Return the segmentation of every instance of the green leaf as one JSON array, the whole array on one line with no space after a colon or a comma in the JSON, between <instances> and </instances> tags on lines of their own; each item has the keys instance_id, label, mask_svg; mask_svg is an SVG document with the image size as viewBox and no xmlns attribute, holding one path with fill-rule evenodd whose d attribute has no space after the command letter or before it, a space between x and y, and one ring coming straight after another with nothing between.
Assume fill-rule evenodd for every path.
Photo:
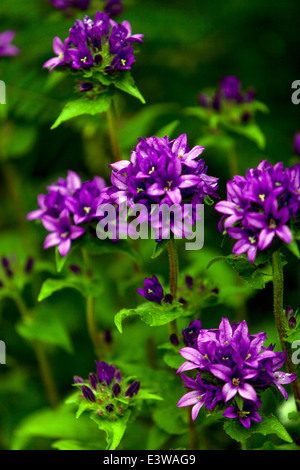
<instances>
[{"instance_id":1,"label":"green leaf","mask_svg":"<svg viewBox=\"0 0 300 470\"><path fill-rule=\"evenodd\" d=\"M226 129L241 135L255 142L260 149L264 149L265 145L265 137L263 133L259 127L255 122L251 122L247 124L231 124L226 121L222 122L222 123Z\"/></svg>"},{"instance_id":2,"label":"green leaf","mask_svg":"<svg viewBox=\"0 0 300 470\"><path fill-rule=\"evenodd\" d=\"M278 437L287 442L292 443L293 441L285 428L275 416L272 414L269 416L262 416L262 420L261 423L258 423L251 421L251 427L248 429L246 428L237 420L230 419L224 423L224 429L229 436L233 439L239 442L244 442L254 434L257 433L262 434L265 436L271 434L276 434Z\"/></svg>"},{"instance_id":3,"label":"green leaf","mask_svg":"<svg viewBox=\"0 0 300 470\"><path fill-rule=\"evenodd\" d=\"M168 239L163 239L159 242L155 242L155 244L153 252L151 256L152 259L156 259L157 257L161 255L161 254L167 247L170 240Z\"/></svg>"},{"instance_id":4,"label":"green leaf","mask_svg":"<svg viewBox=\"0 0 300 470\"><path fill-rule=\"evenodd\" d=\"M177 302L173 302L173 304L164 304L161 306L153 302L152 302L142 304L134 309L123 309L116 314L114 320L117 327L121 334L123 331L122 324L123 320L129 317L139 316L141 320L150 326L161 326L167 324L183 315L184 311L181 303Z\"/></svg>"},{"instance_id":5,"label":"green leaf","mask_svg":"<svg viewBox=\"0 0 300 470\"><path fill-rule=\"evenodd\" d=\"M144 104L145 104L145 100L144 98L137 87L132 76L131 75L129 71L125 71L127 72L123 73L118 77L113 79L112 82L115 86L117 88L133 96L138 99Z\"/></svg>"},{"instance_id":6,"label":"green leaf","mask_svg":"<svg viewBox=\"0 0 300 470\"><path fill-rule=\"evenodd\" d=\"M171 136L175 130L178 126L180 121L179 120L175 120L173 121L162 128L160 129L155 133L156 137L163 138L166 136L172 137Z\"/></svg>"},{"instance_id":7,"label":"green leaf","mask_svg":"<svg viewBox=\"0 0 300 470\"><path fill-rule=\"evenodd\" d=\"M101 443L101 438L97 429L91 421L88 415L82 416L80 420L76 420L74 410L70 405L63 404L54 410L48 409L42 409L34 413L29 415L15 428L11 446L11 450L18 450L25 449L30 441L37 436L56 440L61 439L66 440L72 440L84 442L88 445L93 442ZM105 446L103 439L102 449Z\"/></svg>"},{"instance_id":8,"label":"green leaf","mask_svg":"<svg viewBox=\"0 0 300 470\"><path fill-rule=\"evenodd\" d=\"M129 418L131 414L131 410L126 410L123 416L113 421L113 420L106 419L96 414L91 415L91 419L96 422L100 430L105 431L106 435L106 439L107 445L106 450L115 450L118 446L125 432Z\"/></svg>"},{"instance_id":9,"label":"green leaf","mask_svg":"<svg viewBox=\"0 0 300 470\"><path fill-rule=\"evenodd\" d=\"M32 341L39 341L43 343L59 346L71 354L73 348L68 334L58 315L56 315L54 311L43 306L39 306L35 311L33 316L25 319L18 323L16 327L19 334L27 340Z\"/></svg>"},{"instance_id":10,"label":"green leaf","mask_svg":"<svg viewBox=\"0 0 300 470\"><path fill-rule=\"evenodd\" d=\"M75 289L81 293L85 297L95 297L101 294L101 287L97 279L93 279L85 276L75 277L71 277L55 279L50 278L43 282L38 298L39 303L40 302L49 297L54 293L63 289L70 288Z\"/></svg>"},{"instance_id":11,"label":"green leaf","mask_svg":"<svg viewBox=\"0 0 300 470\"><path fill-rule=\"evenodd\" d=\"M55 441L52 445L52 447L59 450L103 450L103 448L99 445L94 444L96 443L85 443L78 441L62 439L63 440Z\"/></svg>"},{"instance_id":12,"label":"green leaf","mask_svg":"<svg viewBox=\"0 0 300 470\"><path fill-rule=\"evenodd\" d=\"M73 118L84 114L93 115L101 113L106 111L110 106L113 93L110 89L108 89L101 94L96 96L94 99L90 99L85 96L83 96L76 100L68 102L64 107L62 111L50 129L54 129L58 127L61 123Z\"/></svg>"},{"instance_id":13,"label":"green leaf","mask_svg":"<svg viewBox=\"0 0 300 470\"><path fill-rule=\"evenodd\" d=\"M272 281L273 276L272 271L272 267L270 262L263 260L264 262L260 265L257 257L255 264L249 261L246 255L229 255L227 256L219 256L214 259L208 264L208 268L214 263L219 261L224 260L232 267L234 271L250 284L254 289L262 289L265 287L266 283Z\"/></svg>"},{"instance_id":14,"label":"green leaf","mask_svg":"<svg viewBox=\"0 0 300 470\"><path fill-rule=\"evenodd\" d=\"M296 239L294 238L290 244L286 244L285 242L285 247L298 259L300 259L300 250Z\"/></svg>"}]
</instances>

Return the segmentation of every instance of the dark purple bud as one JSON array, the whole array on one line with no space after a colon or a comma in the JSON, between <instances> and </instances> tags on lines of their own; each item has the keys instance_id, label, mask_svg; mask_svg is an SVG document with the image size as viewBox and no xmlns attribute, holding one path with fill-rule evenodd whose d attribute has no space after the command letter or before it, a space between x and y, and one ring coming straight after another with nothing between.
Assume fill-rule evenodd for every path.
<instances>
[{"instance_id":1,"label":"dark purple bud","mask_svg":"<svg viewBox=\"0 0 300 470\"><path fill-rule=\"evenodd\" d=\"M291 317L288 321L288 325L290 329L294 329L296 326L297 322L295 317Z\"/></svg>"},{"instance_id":2,"label":"dark purple bud","mask_svg":"<svg viewBox=\"0 0 300 470\"><path fill-rule=\"evenodd\" d=\"M228 99L236 99L240 91L241 86L241 82L238 78L234 76L229 75L224 77L220 80L220 88L223 95Z\"/></svg>"},{"instance_id":3,"label":"dark purple bud","mask_svg":"<svg viewBox=\"0 0 300 470\"><path fill-rule=\"evenodd\" d=\"M114 409L114 405L112 404L108 404L106 407L106 409L109 413L113 411Z\"/></svg>"},{"instance_id":4,"label":"dark purple bud","mask_svg":"<svg viewBox=\"0 0 300 470\"><path fill-rule=\"evenodd\" d=\"M9 261L7 257L2 257L1 261L2 263L2 267L3 265L4 269L8 269L10 266L10 265Z\"/></svg>"},{"instance_id":5,"label":"dark purple bud","mask_svg":"<svg viewBox=\"0 0 300 470\"><path fill-rule=\"evenodd\" d=\"M181 296L178 300L185 308L187 305L187 301L182 297Z\"/></svg>"},{"instance_id":6,"label":"dark purple bud","mask_svg":"<svg viewBox=\"0 0 300 470\"><path fill-rule=\"evenodd\" d=\"M89 375L89 379L91 386L95 391L97 390L97 386L98 382L96 375L94 373L90 373Z\"/></svg>"},{"instance_id":7,"label":"dark purple bud","mask_svg":"<svg viewBox=\"0 0 300 470\"><path fill-rule=\"evenodd\" d=\"M4 283L0 280L0 288L3 288L4 287Z\"/></svg>"},{"instance_id":8,"label":"dark purple bud","mask_svg":"<svg viewBox=\"0 0 300 470\"><path fill-rule=\"evenodd\" d=\"M219 112L221 108L221 98L219 94L215 94L215 96L213 98L212 103L212 107L215 111Z\"/></svg>"},{"instance_id":9,"label":"dark purple bud","mask_svg":"<svg viewBox=\"0 0 300 470\"><path fill-rule=\"evenodd\" d=\"M218 294L219 293L219 289L217 288L213 288L213 290L212 288L210 292L214 294Z\"/></svg>"},{"instance_id":10,"label":"dark purple bud","mask_svg":"<svg viewBox=\"0 0 300 470\"><path fill-rule=\"evenodd\" d=\"M100 364L97 360L96 362L97 366L97 373L99 382L102 383L106 382L108 386L109 385L114 377L116 370L116 369L113 365L109 365L103 361Z\"/></svg>"},{"instance_id":11,"label":"dark purple bud","mask_svg":"<svg viewBox=\"0 0 300 470\"><path fill-rule=\"evenodd\" d=\"M140 382L138 381L136 381L130 385L125 393L125 396L132 397L138 393L140 386Z\"/></svg>"},{"instance_id":12,"label":"dark purple bud","mask_svg":"<svg viewBox=\"0 0 300 470\"><path fill-rule=\"evenodd\" d=\"M256 97L256 90L253 88L248 88L245 93L244 96L244 101L249 103L254 101Z\"/></svg>"},{"instance_id":13,"label":"dark purple bud","mask_svg":"<svg viewBox=\"0 0 300 470\"><path fill-rule=\"evenodd\" d=\"M178 336L174 333L175 334L171 334L170 337L170 341L174 346L178 346L179 344L179 340Z\"/></svg>"},{"instance_id":14,"label":"dark purple bud","mask_svg":"<svg viewBox=\"0 0 300 470\"><path fill-rule=\"evenodd\" d=\"M293 317L294 317L294 313L293 309L289 306L287 308L286 306L285 312L285 316L287 320L288 320Z\"/></svg>"},{"instance_id":15,"label":"dark purple bud","mask_svg":"<svg viewBox=\"0 0 300 470\"><path fill-rule=\"evenodd\" d=\"M120 371L118 369L115 373L115 379L117 383L121 383L122 379L122 376Z\"/></svg>"},{"instance_id":16,"label":"dark purple bud","mask_svg":"<svg viewBox=\"0 0 300 470\"><path fill-rule=\"evenodd\" d=\"M104 339L105 343L110 344L112 343L112 337L111 332L110 330L106 330L104 333Z\"/></svg>"},{"instance_id":17,"label":"dark purple bud","mask_svg":"<svg viewBox=\"0 0 300 470\"><path fill-rule=\"evenodd\" d=\"M298 157L299 155L300 157L300 132L294 135L293 144L294 151Z\"/></svg>"},{"instance_id":18,"label":"dark purple bud","mask_svg":"<svg viewBox=\"0 0 300 470\"><path fill-rule=\"evenodd\" d=\"M91 91L94 87L94 85L93 84L88 82L84 82L79 85L78 89L80 92L84 92Z\"/></svg>"},{"instance_id":19,"label":"dark purple bud","mask_svg":"<svg viewBox=\"0 0 300 470\"><path fill-rule=\"evenodd\" d=\"M173 296L170 294L166 294L164 297L163 301L166 303L172 304L173 302Z\"/></svg>"},{"instance_id":20,"label":"dark purple bud","mask_svg":"<svg viewBox=\"0 0 300 470\"><path fill-rule=\"evenodd\" d=\"M78 274L81 272L81 268L79 266L75 265L70 265L69 267L70 271L77 275Z\"/></svg>"},{"instance_id":21,"label":"dark purple bud","mask_svg":"<svg viewBox=\"0 0 300 470\"><path fill-rule=\"evenodd\" d=\"M247 111L243 112L243 113L241 117L241 122L245 124L251 119L251 113Z\"/></svg>"},{"instance_id":22,"label":"dark purple bud","mask_svg":"<svg viewBox=\"0 0 300 470\"><path fill-rule=\"evenodd\" d=\"M34 262L34 261L33 257L28 257L27 261L26 262L24 270L25 270L25 273L30 274L33 268Z\"/></svg>"},{"instance_id":23,"label":"dark purple bud","mask_svg":"<svg viewBox=\"0 0 300 470\"><path fill-rule=\"evenodd\" d=\"M114 396L116 397L120 394L121 390L121 388L119 384L117 383L113 385L112 390Z\"/></svg>"},{"instance_id":24,"label":"dark purple bud","mask_svg":"<svg viewBox=\"0 0 300 470\"><path fill-rule=\"evenodd\" d=\"M187 275L185 277L185 282L188 289L191 290L193 287L194 281L192 277L193 276Z\"/></svg>"},{"instance_id":25,"label":"dark purple bud","mask_svg":"<svg viewBox=\"0 0 300 470\"><path fill-rule=\"evenodd\" d=\"M206 94L202 93L200 93L197 98L197 100L200 106L204 108L207 108L209 104L209 98Z\"/></svg>"},{"instance_id":26,"label":"dark purple bud","mask_svg":"<svg viewBox=\"0 0 300 470\"><path fill-rule=\"evenodd\" d=\"M85 383L85 380L82 378L78 376L74 376L74 383L78 384L83 383Z\"/></svg>"},{"instance_id":27,"label":"dark purple bud","mask_svg":"<svg viewBox=\"0 0 300 470\"><path fill-rule=\"evenodd\" d=\"M84 398L92 402L95 402L96 400L95 396L92 390L88 387L84 385L82 388L82 390Z\"/></svg>"}]
</instances>

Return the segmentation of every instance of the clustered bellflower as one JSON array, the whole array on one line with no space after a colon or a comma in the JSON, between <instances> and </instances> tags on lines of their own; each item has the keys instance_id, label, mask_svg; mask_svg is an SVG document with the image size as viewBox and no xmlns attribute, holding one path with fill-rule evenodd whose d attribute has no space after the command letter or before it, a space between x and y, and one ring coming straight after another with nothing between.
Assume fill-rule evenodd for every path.
<instances>
[{"instance_id":1,"label":"clustered bellflower","mask_svg":"<svg viewBox=\"0 0 300 470\"><path fill-rule=\"evenodd\" d=\"M249 428L252 421L261 422L261 417L258 413L261 403L260 393L269 387L276 386L286 400L288 395L283 385L291 383L298 377L294 374L280 371L286 360L286 352L274 352L274 344L267 347L263 346L267 336L264 332L250 335L246 321L231 324L227 318L222 318L218 329L199 329L197 338L190 342L188 347L181 349L180 353L186 360L177 371L181 373L185 388L192 389L178 401L178 407L192 406L192 420L196 419L200 410L204 406L210 410L217 406L225 408L223 415L228 418L239 419L244 427ZM192 378L182 373L192 370L196 371L196 376ZM197 329L200 325L194 325Z\"/></svg>"},{"instance_id":2,"label":"clustered bellflower","mask_svg":"<svg viewBox=\"0 0 300 470\"><path fill-rule=\"evenodd\" d=\"M85 11L91 6L92 0L50 0L52 5L59 10L68 11L71 9L77 9ZM103 0L103 11L112 17L113 16L117 16L123 12L123 0Z\"/></svg>"},{"instance_id":3,"label":"clustered bellflower","mask_svg":"<svg viewBox=\"0 0 300 470\"><path fill-rule=\"evenodd\" d=\"M198 96L198 102L201 107L205 108L209 108L219 113L222 109L235 104L251 103L255 98L256 94L254 88L247 88L244 92L242 89L242 85L240 79L235 76L231 75L227 75L222 78L219 82L218 88L211 94L201 92Z\"/></svg>"},{"instance_id":4,"label":"clustered bellflower","mask_svg":"<svg viewBox=\"0 0 300 470\"><path fill-rule=\"evenodd\" d=\"M53 49L57 56L47 61L42 67L49 68L49 72L58 67L63 67L71 69L73 71L80 71L84 73L90 70L107 74L112 74L117 71L130 70L135 60L133 43L143 43L143 34L132 34L130 22L125 20L120 24L116 23L109 15L104 12L97 11L93 21L89 16L85 16L82 20L76 20L74 25L69 31L69 37L63 41L56 36L53 41Z\"/></svg>"},{"instance_id":5,"label":"clustered bellflower","mask_svg":"<svg viewBox=\"0 0 300 470\"><path fill-rule=\"evenodd\" d=\"M237 175L227 183L227 200L219 201L214 208L223 215L218 228L222 231L222 221L227 234L232 238L238 240L233 247L233 254L239 255L247 252L248 259L254 263L258 250L262 251L269 248L276 239L289 245L293 241L292 226L299 223L300 191L300 167L298 163L290 168L285 168L281 162L273 166L265 160L260 163L256 169L248 169L246 177Z\"/></svg>"},{"instance_id":6,"label":"clustered bellflower","mask_svg":"<svg viewBox=\"0 0 300 470\"><path fill-rule=\"evenodd\" d=\"M12 30L7 30L9 31L5 31L0 34L0 58L2 57L11 56L15 56L19 54L20 53L20 49L14 45L12 44L11 44L14 38L16 33Z\"/></svg>"},{"instance_id":7,"label":"clustered bellflower","mask_svg":"<svg viewBox=\"0 0 300 470\"><path fill-rule=\"evenodd\" d=\"M155 231L158 239L164 238L161 219L158 213L152 210L152 205L159 207L166 205L170 207L176 205L175 210L179 211L181 221L185 215L185 203L191 204L192 209L203 202L206 196L217 198L218 178L207 175L207 167L204 160L198 157L203 153L204 147L198 145L191 149L188 145L186 133L171 141L168 136L161 138L156 137L138 138L139 142L132 152L130 160L124 160L111 164L112 169L111 180L112 185L105 190L107 202L116 206L124 204L131 209L143 205L146 209L146 214L141 212L139 217L141 223L148 222ZM166 229L176 234L178 227L172 218ZM196 216L193 211L191 215L191 227ZM180 227L180 236L182 236L182 227Z\"/></svg>"},{"instance_id":8,"label":"clustered bellflower","mask_svg":"<svg viewBox=\"0 0 300 470\"><path fill-rule=\"evenodd\" d=\"M96 361L96 373L90 373L88 381L78 376L74 376L74 385L81 389L80 402L84 401L88 403L90 410L95 411L98 416L114 420L119 416L123 414L130 405L133 397L138 394L140 387L140 382L136 381L128 383L127 379L123 380L121 372L112 364L109 364L103 361L101 362Z\"/></svg>"},{"instance_id":9,"label":"clustered bellflower","mask_svg":"<svg viewBox=\"0 0 300 470\"><path fill-rule=\"evenodd\" d=\"M57 245L61 256L66 256L70 249L72 241L82 236L86 231L85 227L96 218L96 213L98 206L102 202L101 191L105 186L105 182L102 178L97 176L91 181L87 181L83 182L78 174L72 171L68 171L67 179L60 178L47 187L48 193L38 195L38 202L39 208L31 212L27 215L27 220L40 220L45 228L50 232L45 239L43 247L46 249Z\"/></svg>"}]
</instances>

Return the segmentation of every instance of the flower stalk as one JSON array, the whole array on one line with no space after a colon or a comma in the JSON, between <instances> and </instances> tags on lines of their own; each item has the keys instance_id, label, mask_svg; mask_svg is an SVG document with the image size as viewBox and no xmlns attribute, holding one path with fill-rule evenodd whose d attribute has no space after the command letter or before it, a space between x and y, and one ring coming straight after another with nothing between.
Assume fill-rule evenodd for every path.
<instances>
[{"instance_id":1,"label":"flower stalk","mask_svg":"<svg viewBox=\"0 0 300 470\"><path fill-rule=\"evenodd\" d=\"M178 255L177 248L173 237L168 243L169 266L170 268L170 290L174 301L176 300L178 283L179 271ZM177 327L176 320L169 323L170 334L177 334Z\"/></svg>"},{"instance_id":2,"label":"flower stalk","mask_svg":"<svg viewBox=\"0 0 300 470\"><path fill-rule=\"evenodd\" d=\"M273 294L274 314L279 340L283 352L286 349L287 356L286 361L287 368L289 373L297 375L296 367L292 360L292 356L291 351L289 345L286 346L284 339L286 334L285 330L284 321L283 296L284 292L284 282L283 267L280 255L280 251L278 250L273 253L272 257L273 279ZM300 411L300 383L298 378L293 382L291 384L292 390L295 398L297 410Z\"/></svg>"},{"instance_id":3,"label":"flower stalk","mask_svg":"<svg viewBox=\"0 0 300 470\"><path fill-rule=\"evenodd\" d=\"M116 162L122 159L122 156L120 148L116 131L116 126L114 113L113 102L113 100L111 105L106 112L106 115L108 124L108 128L111 145L113 157L114 161Z\"/></svg>"}]
</instances>

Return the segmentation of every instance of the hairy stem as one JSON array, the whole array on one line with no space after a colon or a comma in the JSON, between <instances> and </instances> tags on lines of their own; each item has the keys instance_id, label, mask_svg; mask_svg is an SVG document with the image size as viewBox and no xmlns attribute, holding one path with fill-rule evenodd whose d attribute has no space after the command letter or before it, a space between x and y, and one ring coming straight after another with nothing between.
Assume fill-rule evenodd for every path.
<instances>
[{"instance_id":1,"label":"hairy stem","mask_svg":"<svg viewBox=\"0 0 300 470\"><path fill-rule=\"evenodd\" d=\"M59 402L59 398L55 382L53 378L49 362L42 343L38 341L31 341L32 346L38 363L40 373L44 387L48 400L50 404L53 408L57 406ZM27 321L31 316L22 298L19 296L15 298L15 302L18 308L20 314L23 320Z\"/></svg>"},{"instance_id":2,"label":"hairy stem","mask_svg":"<svg viewBox=\"0 0 300 470\"><path fill-rule=\"evenodd\" d=\"M282 262L280 256L280 252L278 249L272 256L273 278L273 291L274 313L275 321L277 329L279 340L283 352L286 349L287 356L286 361L286 365L289 373L297 375L296 367L292 360L292 354L291 349L289 344L285 345L284 339L286 334L285 330L284 317L283 304L284 282L283 267ZM290 384L295 398L297 410L300 411L300 383L298 378Z\"/></svg>"},{"instance_id":3,"label":"hairy stem","mask_svg":"<svg viewBox=\"0 0 300 470\"><path fill-rule=\"evenodd\" d=\"M94 350L98 360L100 361L102 359L103 355L100 332L98 330L95 318L95 298L92 296L88 296L86 300L86 317L88 333L91 340L93 344ZM89 278L92 275L90 267L90 262L88 254L85 249L82 249L82 254L85 265L86 270L86 274Z\"/></svg>"},{"instance_id":4,"label":"hairy stem","mask_svg":"<svg viewBox=\"0 0 300 470\"><path fill-rule=\"evenodd\" d=\"M113 101L111 105L106 112L109 133L112 150L114 161L120 161L122 157L117 135L116 130L116 126L114 112L113 103Z\"/></svg>"},{"instance_id":5,"label":"hairy stem","mask_svg":"<svg viewBox=\"0 0 300 470\"><path fill-rule=\"evenodd\" d=\"M170 269L170 290L174 301L176 300L178 283L179 270L178 257L177 248L173 238L169 241L168 246L169 263ZM170 334L177 334L178 331L177 328L176 320L173 320L169 325Z\"/></svg>"}]
</instances>

